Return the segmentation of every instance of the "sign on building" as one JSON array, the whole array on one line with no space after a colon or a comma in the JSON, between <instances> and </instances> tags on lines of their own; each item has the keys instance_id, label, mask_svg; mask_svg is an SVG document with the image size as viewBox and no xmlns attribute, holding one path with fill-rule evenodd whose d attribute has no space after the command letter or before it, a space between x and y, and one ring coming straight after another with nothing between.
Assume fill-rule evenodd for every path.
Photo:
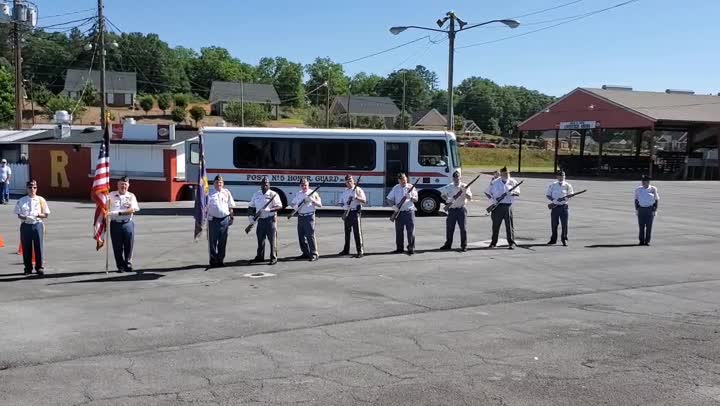
<instances>
[{"instance_id":1,"label":"sign on building","mask_svg":"<svg viewBox=\"0 0 720 406\"><path fill-rule=\"evenodd\" d=\"M596 121L573 121L571 122L561 122L559 125L559 129L564 130L569 130L590 129L594 129L598 126Z\"/></svg>"}]
</instances>

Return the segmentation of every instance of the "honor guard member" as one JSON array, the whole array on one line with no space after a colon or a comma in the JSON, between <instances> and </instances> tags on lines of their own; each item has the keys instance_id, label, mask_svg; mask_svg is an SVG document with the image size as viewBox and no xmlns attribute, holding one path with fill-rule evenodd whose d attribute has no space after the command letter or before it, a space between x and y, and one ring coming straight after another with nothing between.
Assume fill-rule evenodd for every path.
<instances>
[{"instance_id":1,"label":"honor guard member","mask_svg":"<svg viewBox=\"0 0 720 406\"><path fill-rule=\"evenodd\" d=\"M297 227L299 244L302 254L297 259L307 259L312 262L318 260L318 254L315 233L315 214L316 208L322 207L321 198L317 192L310 195L311 191L307 178L302 178L300 182L300 189L294 198L291 203L294 209L297 209L298 219Z\"/></svg>"},{"instance_id":2,"label":"honor guard member","mask_svg":"<svg viewBox=\"0 0 720 406\"><path fill-rule=\"evenodd\" d=\"M657 188L649 184L651 180L648 176L643 175L641 180L642 184L635 189L634 198L636 213L638 218L639 230L639 245L649 246L650 245L653 222L658 208L659 196Z\"/></svg>"},{"instance_id":3,"label":"honor guard member","mask_svg":"<svg viewBox=\"0 0 720 406\"><path fill-rule=\"evenodd\" d=\"M460 229L461 245L461 251L467 251L467 239L466 226L467 212L466 205L472 198L472 193L465 183L462 184L460 170L453 172L453 182L440 189L442 197L447 201L460 192L463 192L461 196L453 201L449 202L448 213L446 220L446 239L445 244L439 249L444 250L450 250L452 246L456 223Z\"/></svg>"},{"instance_id":4,"label":"honor guard member","mask_svg":"<svg viewBox=\"0 0 720 406\"><path fill-rule=\"evenodd\" d=\"M567 246L568 236L568 230L569 208L567 199L557 200L574 193L572 185L565 181L565 172L561 170L556 173L556 181L548 186L546 192L546 196L550 203L556 205L551 211L551 236L548 244L553 245L557 243L557 233L558 223L560 223L562 228L561 239L563 246Z\"/></svg>"},{"instance_id":5,"label":"honor guard member","mask_svg":"<svg viewBox=\"0 0 720 406\"><path fill-rule=\"evenodd\" d=\"M233 209L236 204L230 191L224 188L224 179L218 174L214 179L214 187L208 197L208 231L209 253L209 263L210 267L223 267L226 249L229 227L234 221L234 216Z\"/></svg>"},{"instance_id":6,"label":"honor guard member","mask_svg":"<svg viewBox=\"0 0 720 406\"><path fill-rule=\"evenodd\" d=\"M6 204L9 202L10 194L10 186L12 175L12 171L5 158L0 160L0 204Z\"/></svg>"},{"instance_id":7,"label":"honor guard member","mask_svg":"<svg viewBox=\"0 0 720 406\"><path fill-rule=\"evenodd\" d=\"M277 262L277 224L276 213L282 209L282 204L278 194L270 190L270 183L266 176L261 179L261 190L255 192L249 204L248 210L251 222L258 210L261 210L256 227L256 232L258 244L257 255L251 262L263 262L265 250L265 239L268 239L270 250L270 260L269 265L275 265ZM268 204L271 199L272 203Z\"/></svg>"},{"instance_id":8,"label":"honor guard member","mask_svg":"<svg viewBox=\"0 0 720 406\"><path fill-rule=\"evenodd\" d=\"M37 184L35 180L31 180L26 183L28 194L17 201L14 212L22 222L20 228L20 233L21 245L23 253L24 273L26 275L31 274L33 267L33 256L35 259L35 271L40 276L44 275L43 259L44 247L44 230L43 219L47 218L50 213L50 210L45 199L37 194Z\"/></svg>"},{"instance_id":9,"label":"honor guard member","mask_svg":"<svg viewBox=\"0 0 720 406\"><path fill-rule=\"evenodd\" d=\"M512 193L505 196L491 213L492 225L492 239L489 247L494 248L497 244L500 227L503 221L505 223L508 245L508 249L514 249L515 244L512 205L516 197L521 193L517 187ZM513 187L517 185L517 181L509 176L507 168L503 167L500 172L500 177L492 182L490 189L491 198L494 202Z\"/></svg>"},{"instance_id":10,"label":"honor guard member","mask_svg":"<svg viewBox=\"0 0 720 406\"><path fill-rule=\"evenodd\" d=\"M345 237L343 250L338 255L349 255L350 249L350 235L352 231L354 237L357 253L356 258L362 258L364 254L362 229L361 226L361 208L367 201L366 195L361 187L355 185L355 182L352 176L348 174L345 177L345 182L346 188L340 199L340 205L344 211L349 210L348 214L344 220L344 232Z\"/></svg>"},{"instance_id":11,"label":"honor guard member","mask_svg":"<svg viewBox=\"0 0 720 406\"><path fill-rule=\"evenodd\" d=\"M497 171L494 171L493 175L487 187L484 192L485 196L490 200L492 196L491 197L490 191L493 182L499 178L500 178L500 172L496 170Z\"/></svg>"},{"instance_id":12,"label":"honor guard member","mask_svg":"<svg viewBox=\"0 0 720 406\"><path fill-rule=\"evenodd\" d=\"M413 255L415 247L415 207L414 203L418 201L418 191L407 182L407 176L403 173L398 173L398 184L393 187L386 198L393 206L399 209L398 217L395 221L396 241L396 249L394 253L404 253L403 244L404 240L403 229L406 229L408 245L407 247L409 255ZM402 200L407 194L407 198L399 208L398 206Z\"/></svg>"},{"instance_id":13,"label":"honor guard member","mask_svg":"<svg viewBox=\"0 0 720 406\"><path fill-rule=\"evenodd\" d=\"M129 191L129 178L123 175L117 183L117 191L114 191L109 194L110 224L110 233L112 240L112 244L116 265L119 273L126 272L132 272L132 262L134 239L134 227L133 214L140 210L137 200L134 194Z\"/></svg>"}]
</instances>

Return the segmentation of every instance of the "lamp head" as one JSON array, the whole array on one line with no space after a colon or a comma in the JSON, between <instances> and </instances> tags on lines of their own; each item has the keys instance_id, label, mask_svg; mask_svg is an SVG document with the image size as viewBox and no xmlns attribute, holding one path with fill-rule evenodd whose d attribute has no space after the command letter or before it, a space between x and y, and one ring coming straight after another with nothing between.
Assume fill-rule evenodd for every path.
<instances>
[{"instance_id":1,"label":"lamp head","mask_svg":"<svg viewBox=\"0 0 720 406\"><path fill-rule=\"evenodd\" d=\"M520 22L516 20L512 19L506 19L502 20L499 20L499 21L507 26L512 29L516 28L520 26Z\"/></svg>"},{"instance_id":2,"label":"lamp head","mask_svg":"<svg viewBox=\"0 0 720 406\"><path fill-rule=\"evenodd\" d=\"M406 30L409 27L397 26L399 27L394 27L390 28L390 33L394 34L392 35L397 35L402 32Z\"/></svg>"}]
</instances>

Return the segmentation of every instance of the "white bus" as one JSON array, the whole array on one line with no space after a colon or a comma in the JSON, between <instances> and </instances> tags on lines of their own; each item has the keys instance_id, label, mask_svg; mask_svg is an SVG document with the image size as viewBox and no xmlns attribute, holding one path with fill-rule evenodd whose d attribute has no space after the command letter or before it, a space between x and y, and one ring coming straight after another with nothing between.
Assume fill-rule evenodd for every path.
<instances>
[{"instance_id":1,"label":"white bus","mask_svg":"<svg viewBox=\"0 0 720 406\"><path fill-rule=\"evenodd\" d=\"M438 189L450 182L453 171L461 166L455 134L442 131L423 131L316 129L206 127L201 130L204 137L206 166L210 181L217 173L223 176L225 183L237 200L248 200L259 187L259 181L266 175L270 181L272 189L279 194L284 206L294 198L301 177L308 177L312 188L322 184L319 192L325 206L336 206L344 189L344 176L349 173L355 177L362 176L360 184L368 197L368 207L380 207L385 205L385 196L397 182L397 172L406 172L411 183L418 180L417 187L419 194L418 211L423 214L436 214L442 201ZM198 162L188 162L188 176L193 170ZM197 151L197 145L190 145L190 151ZM187 156L197 158L197 154L191 153Z\"/></svg>"}]
</instances>

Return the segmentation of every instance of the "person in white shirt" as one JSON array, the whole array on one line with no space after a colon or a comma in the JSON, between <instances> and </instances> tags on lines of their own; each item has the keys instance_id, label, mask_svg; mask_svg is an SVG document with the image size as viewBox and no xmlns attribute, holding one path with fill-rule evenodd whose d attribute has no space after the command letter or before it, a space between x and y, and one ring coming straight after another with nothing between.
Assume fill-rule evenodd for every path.
<instances>
[{"instance_id":1,"label":"person in white shirt","mask_svg":"<svg viewBox=\"0 0 720 406\"><path fill-rule=\"evenodd\" d=\"M493 175L487 187L484 192L485 195L491 204L495 202L492 201L492 197L490 193L490 192L493 182L499 178L500 178L500 173L497 169L496 171L494 171Z\"/></svg>"},{"instance_id":2,"label":"person in white shirt","mask_svg":"<svg viewBox=\"0 0 720 406\"><path fill-rule=\"evenodd\" d=\"M309 186L308 178L302 178L300 182L300 189L291 202L292 209L297 209L298 220L297 229L300 249L302 254L296 259L306 259L312 262L318 260L318 254L315 233L315 214L316 208L322 207L322 203L321 198L317 192L313 193Z\"/></svg>"},{"instance_id":3,"label":"person in white shirt","mask_svg":"<svg viewBox=\"0 0 720 406\"><path fill-rule=\"evenodd\" d=\"M7 160L3 158L0 162L0 204L6 204L9 202L10 194L10 184L12 176L12 171L10 167L7 162Z\"/></svg>"},{"instance_id":4,"label":"person in white shirt","mask_svg":"<svg viewBox=\"0 0 720 406\"><path fill-rule=\"evenodd\" d=\"M500 171L500 178L492 182L489 193L493 202L499 202L498 206L491 212L492 226L492 237L489 247L493 249L497 245L500 226L504 221L506 229L506 235L508 243L508 249L514 249L515 244L514 237L514 229L512 208L515 198L521 193L518 187L511 193L506 193L512 188L517 185L517 181L510 177L507 167L503 167ZM500 199L504 194L504 198Z\"/></svg>"},{"instance_id":5,"label":"person in white shirt","mask_svg":"<svg viewBox=\"0 0 720 406\"><path fill-rule=\"evenodd\" d=\"M654 218L657 212L659 197L658 191L656 187L650 185L651 178L643 174L641 183L643 184L635 189L634 198L636 213L638 218L639 230L639 246L650 246L651 235Z\"/></svg>"},{"instance_id":6,"label":"person in white shirt","mask_svg":"<svg viewBox=\"0 0 720 406\"><path fill-rule=\"evenodd\" d=\"M569 210L567 196L574 193L572 185L565 180L565 172L561 170L556 173L556 181L548 186L546 192L546 197L554 206L551 210L551 236L548 244L553 245L557 243L557 234L558 222L562 225L561 239L563 246L567 246L568 236L568 230Z\"/></svg>"},{"instance_id":7,"label":"person in white shirt","mask_svg":"<svg viewBox=\"0 0 720 406\"><path fill-rule=\"evenodd\" d=\"M440 249L443 250L448 250L452 249L453 238L456 224L459 226L461 241L461 251L467 251L467 235L466 230L467 212L466 205L472 198L472 193L465 183L461 183L461 175L459 170L453 173L453 182L445 186L440 189L441 195L448 203L448 214L446 220L446 240L444 244ZM453 196L462 192L460 197L453 200Z\"/></svg>"},{"instance_id":8,"label":"person in white shirt","mask_svg":"<svg viewBox=\"0 0 720 406\"><path fill-rule=\"evenodd\" d=\"M415 213L416 209L414 203L418 201L418 195L417 191L412 185L407 182L407 176L403 173L398 174L398 184L393 187L386 198L399 212L395 221L396 241L396 249L394 253L404 253L403 244L404 240L403 229L405 229L407 234L408 247L408 254L413 256L415 247L415 233L414 229ZM403 201L407 195L407 198Z\"/></svg>"},{"instance_id":9,"label":"person in white shirt","mask_svg":"<svg viewBox=\"0 0 720 406\"><path fill-rule=\"evenodd\" d=\"M275 265L277 262L277 234L276 213L282 209L282 204L278 194L270 190L270 183L266 176L261 179L261 190L254 193L249 204L248 211L250 221L252 222L256 213L260 210L260 215L257 221L256 232L258 244L257 255L251 262L263 262L265 250L265 239L268 239L270 250L270 260L269 265Z\"/></svg>"},{"instance_id":10,"label":"person in white shirt","mask_svg":"<svg viewBox=\"0 0 720 406\"><path fill-rule=\"evenodd\" d=\"M31 180L26 183L28 192L27 196L23 197L17 201L14 212L22 222L20 229L20 236L23 253L24 274L27 275L31 274L33 267L33 256L35 259L35 271L40 276L44 275L43 257L44 249L44 230L43 219L47 218L50 213L50 210L45 199L37 194L37 181Z\"/></svg>"},{"instance_id":11,"label":"person in white shirt","mask_svg":"<svg viewBox=\"0 0 720 406\"><path fill-rule=\"evenodd\" d=\"M348 214L344 219L344 229L345 233L344 248L339 254L340 256L349 255L350 249L350 235L352 231L354 237L357 253L356 258L362 258L364 254L363 239L361 224L361 210L363 205L368 202L363 189L356 184L352 175L345 175L345 184L346 188L340 198L340 205L344 211L349 210Z\"/></svg>"},{"instance_id":12,"label":"person in white shirt","mask_svg":"<svg viewBox=\"0 0 720 406\"><path fill-rule=\"evenodd\" d=\"M214 179L214 185L213 189L208 196L208 233L209 255L209 263L210 267L223 267L225 258L229 227L233 224L234 220L233 208L237 206L230 191L224 188L224 179L218 174Z\"/></svg>"},{"instance_id":13,"label":"person in white shirt","mask_svg":"<svg viewBox=\"0 0 720 406\"><path fill-rule=\"evenodd\" d=\"M136 196L129 191L130 182L128 176L123 176L117 183L117 191L114 191L109 194L109 202L110 232L115 260L118 272L133 272L132 263L134 240L134 225L133 214L140 210ZM138 270L138 274L143 273Z\"/></svg>"}]
</instances>

